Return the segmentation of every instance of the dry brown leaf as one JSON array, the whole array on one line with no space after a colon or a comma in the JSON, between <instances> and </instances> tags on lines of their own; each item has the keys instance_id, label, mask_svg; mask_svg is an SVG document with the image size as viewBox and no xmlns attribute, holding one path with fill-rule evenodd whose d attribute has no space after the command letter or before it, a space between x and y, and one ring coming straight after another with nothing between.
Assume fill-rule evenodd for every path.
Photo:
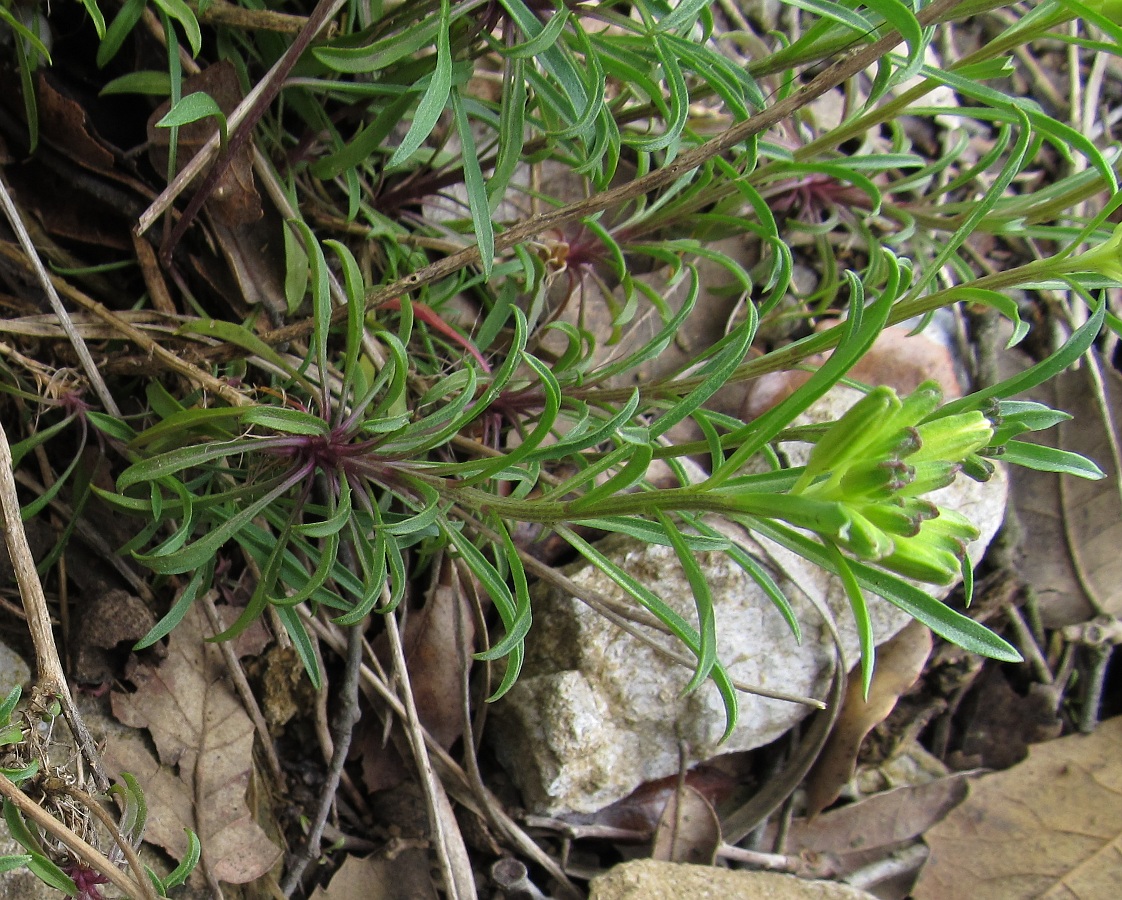
<instances>
[{"instance_id":1,"label":"dry brown leaf","mask_svg":"<svg viewBox=\"0 0 1122 900\"><path fill-rule=\"evenodd\" d=\"M810 849L816 853L841 855L885 847L918 837L942 819L966 797L968 773L958 773L929 783L890 790L823 814L810 823L804 819L795 820L789 829L785 848L788 854Z\"/></svg>"},{"instance_id":2,"label":"dry brown leaf","mask_svg":"<svg viewBox=\"0 0 1122 900\"><path fill-rule=\"evenodd\" d=\"M391 858L370 858L348 857L332 878L327 888L316 887L311 900L430 900L436 900L437 896L429 871L428 857L423 850L408 849Z\"/></svg>"},{"instance_id":3,"label":"dry brown leaf","mask_svg":"<svg viewBox=\"0 0 1122 900\"><path fill-rule=\"evenodd\" d=\"M1026 760L1012 769L983 776L972 785L969 799L926 835L932 855L913 893L917 900L975 900L1014 900L1043 897L1100 900L1118 897L1122 874L1122 716L1103 722L1092 735L1075 735L1032 747Z\"/></svg>"},{"instance_id":4,"label":"dry brown leaf","mask_svg":"<svg viewBox=\"0 0 1122 900\"><path fill-rule=\"evenodd\" d=\"M1085 455L1095 461L1109 477L1099 481L1059 476L1018 467L1012 470L1012 494L1024 534L1019 572L1036 593L1045 626L1056 628L1085 621L1098 613L1088 598L1088 590L1108 615L1122 616L1122 555L1117 551L1122 542L1122 500L1109 446L1109 437L1089 381L1088 371L1067 371L1033 391L1031 398L1070 413L1075 418L1041 434L1024 437ZM1109 365L1102 366L1107 404L1117 424L1122 416L1122 380Z\"/></svg>"},{"instance_id":5,"label":"dry brown leaf","mask_svg":"<svg viewBox=\"0 0 1122 900\"><path fill-rule=\"evenodd\" d=\"M257 222L262 216L262 204L254 182L252 167L252 149L246 146L236 152L207 202L207 207L219 222L231 228ZM228 60L221 60L185 80L182 92L184 96L197 92L207 93L225 114L229 115L242 99L241 88L235 68ZM178 127L176 167L181 170L218 129L217 123L209 117ZM169 111L171 101L166 101L153 112L148 121L149 157L158 172L167 172L170 135L170 129L155 126Z\"/></svg>"},{"instance_id":6,"label":"dry brown leaf","mask_svg":"<svg viewBox=\"0 0 1122 900\"><path fill-rule=\"evenodd\" d=\"M867 701L863 695L861 680L856 674L848 680L846 693L841 711L827 742L807 777L806 783L808 816L813 818L835 800L842 787L853 777L858 753L865 736L891 713L901 695L913 685L921 673L931 650L932 641L929 629L914 620L878 650L876 669Z\"/></svg>"},{"instance_id":7,"label":"dry brown leaf","mask_svg":"<svg viewBox=\"0 0 1122 900\"><path fill-rule=\"evenodd\" d=\"M703 795L684 781L678 789L670 795L655 830L652 852L652 859L669 862L711 865L722 842L720 821L713 807Z\"/></svg>"},{"instance_id":8,"label":"dry brown leaf","mask_svg":"<svg viewBox=\"0 0 1122 900\"><path fill-rule=\"evenodd\" d=\"M203 850L203 863L220 882L245 883L262 876L277 860L281 853L254 819L246 800L252 772L253 725L227 681L220 648L205 641L202 613L193 607L170 636L166 658L157 667L139 666L131 678L137 690L131 694L113 693L113 714L127 726L149 729L157 749L167 806L161 809L148 797L153 816L175 836L166 838L173 856L183 846L182 827L191 827L199 836ZM140 771L142 759L135 741L111 740L107 755L117 760L121 770ZM183 789L168 787L166 774L174 770ZM150 793L149 782L140 778L142 786Z\"/></svg>"},{"instance_id":9,"label":"dry brown leaf","mask_svg":"<svg viewBox=\"0 0 1122 900\"><path fill-rule=\"evenodd\" d=\"M644 840L650 840L671 796L678 788L679 776L675 775L645 783L628 796L592 814L570 814L562 818L573 824L603 826L632 831L643 836ZM717 807L736 791L746 776L737 777L715 766L700 764L685 773L685 784L703 796L711 806ZM721 760L727 763L729 756Z\"/></svg>"},{"instance_id":10,"label":"dry brown leaf","mask_svg":"<svg viewBox=\"0 0 1122 900\"><path fill-rule=\"evenodd\" d=\"M409 616L404 641L408 672L419 717L426 730L446 749L463 734L464 722L463 680L465 676L463 661L468 659L474 651L475 631L473 614L467 597L453 586L438 584L421 610Z\"/></svg>"}]
</instances>

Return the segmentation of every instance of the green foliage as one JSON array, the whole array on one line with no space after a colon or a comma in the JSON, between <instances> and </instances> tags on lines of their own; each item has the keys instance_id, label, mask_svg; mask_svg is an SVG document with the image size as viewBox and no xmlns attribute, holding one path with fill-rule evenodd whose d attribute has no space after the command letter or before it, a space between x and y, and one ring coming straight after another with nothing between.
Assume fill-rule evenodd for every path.
<instances>
[{"instance_id":1,"label":"green foliage","mask_svg":"<svg viewBox=\"0 0 1122 900\"><path fill-rule=\"evenodd\" d=\"M477 660L506 660L496 697L516 683L533 614L522 524L553 531L682 642L696 660L687 690L713 680L735 725L736 692L715 651L719 624L696 552L723 552L755 580L797 636L791 604L759 561L712 526L720 516L776 541L841 579L859 630L866 687L874 664L866 593L876 593L972 652L1015 660L1008 643L913 584L945 584L971 568L965 550L975 526L923 497L961 474L984 480L995 458L1085 478L1102 476L1093 462L1017 439L1056 423L1064 414L1011 397L1053 376L1087 352L1109 318L1098 290L1122 282L1121 235L1106 224L1119 205L1115 150L1106 151L1037 102L1006 90L1018 50L1044 38L1098 53L1122 55L1115 3L1039 0L1024 15L991 17L976 50L942 66L928 54L945 23L1004 4L968 4L935 17L930 7L890 0L799 0L800 37L721 34L709 0L562 3L516 0L413 0L398 4L345 3L332 28L311 43L252 133L297 216L284 227L287 345L213 298L182 319L177 337L238 357L213 371L245 391L240 406L154 378L145 386L146 407L127 423L71 404L14 448L24 454L87 422L119 454L116 487L96 494L140 523L125 551L179 588L171 609L140 646L162 639L230 563L257 573L248 605L222 638L235 636L272 606L291 635L314 682L322 678L299 608L326 609L347 627L394 608L440 552L489 596L502 630ZM877 387L835 424L797 427L798 416L845 378L886 327L959 303L1009 319L1013 346L1030 331L1023 296L1039 288L1068 291L1091 311L1065 344L1016 377L946 404L929 384L905 398ZM220 114L214 101L185 83L179 52L230 60L245 86L265 77L293 39L262 29L206 26L182 0L152 0L167 43L167 69L106 78L106 92L169 96L168 128ZM587 528L671 547L692 587L694 610L688 618L598 550ZM848 80L841 117L822 125L800 86L846 51L895 33L901 42ZM810 363L815 371L792 395L750 422L708 408L726 386ZM673 370L647 376L725 291L737 302L728 329ZM107 27L86 0L100 40L98 65L107 66L140 31L146 0L126 0ZM982 237L1027 261L986 273L976 245ZM806 467L783 467L775 445L796 439L814 445ZM654 461L668 465L680 484L657 489L648 478ZM749 128L778 103L789 104L780 127ZM454 308L464 298L479 311L470 329L455 325ZM821 277L801 294L793 288L796 260ZM916 143L954 120L941 153ZM702 457L709 472L700 484L686 477L687 457ZM45 55L8 15L23 53ZM1031 193L1015 187L1046 172L1051 179ZM748 60L727 52L737 38L753 49ZM958 105L936 105L933 92L950 89ZM1080 212L1090 199L1104 201L1093 218ZM685 425L701 437L674 443ZM1071 31L1076 15L1097 30ZM535 233L524 222L552 215Z\"/></svg>"}]
</instances>

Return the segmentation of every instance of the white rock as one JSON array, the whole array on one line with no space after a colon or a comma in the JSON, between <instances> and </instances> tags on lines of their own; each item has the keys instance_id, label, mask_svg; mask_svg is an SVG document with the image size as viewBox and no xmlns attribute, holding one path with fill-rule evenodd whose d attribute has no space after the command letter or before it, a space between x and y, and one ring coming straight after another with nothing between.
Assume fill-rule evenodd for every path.
<instances>
[{"instance_id":1,"label":"white rock","mask_svg":"<svg viewBox=\"0 0 1122 900\"><path fill-rule=\"evenodd\" d=\"M741 693L739 725L727 742L720 744L726 718L718 692L710 681L688 696L681 695L692 671L669 661L566 592L540 585L534 598L534 625L527 639L527 657L520 680L496 708L490 725L497 753L534 811L549 815L595 811L623 797L643 783L678 772L680 745L690 765L724 753L755 748L780 737L810 711L803 705ZM848 666L858 660L858 639L846 596L839 580L780 547L754 542L742 532L734 532L771 574L790 601L803 631L800 647L781 616L755 582L722 552L696 554L714 598L719 657L735 680L796 695L822 697L828 688L835 652L818 609L828 610L838 626ZM657 594L689 621L696 621L692 593L672 549L614 535L598 542L598 549ZM977 560L1003 520L1007 481L1001 469L984 485L963 477L937 495L937 502L967 515L983 533L970 555ZM871 594L868 603L877 643L890 639L910 620L907 614ZM629 602L602 571L581 563L563 570L579 586L625 604ZM672 639L652 631L664 644L682 652Z\"/></svg>"}]
</instances>

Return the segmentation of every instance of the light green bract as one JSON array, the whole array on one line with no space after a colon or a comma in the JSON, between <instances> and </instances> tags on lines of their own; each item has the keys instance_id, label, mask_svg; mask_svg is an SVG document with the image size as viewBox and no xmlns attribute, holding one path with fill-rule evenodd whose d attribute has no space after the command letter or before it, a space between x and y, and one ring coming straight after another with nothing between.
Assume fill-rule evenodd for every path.
<instances>
[{"instance_id":1,"label":"light green bract","mask_svg":"<svg viewBox=\"0 0 1122 900\"><path fill-rule=\"evenodd\" d=\"M821 535L859 557L903 576L930 583L947 585L959 575L968 542L978 537L978 530L964 517L919 498L952 482L968 459L977 464L971 470L989 472L978 454L993 439L994 425L978 410L922 421L937 409L942 398L938 385L928 381L903 401L889 387L876 387L827 430L815 447L791 494L835 505L846 525Z\"/></svg>"},{"instance_id":2,"label":"light green bract","mask_svg":"<svg viewBox=\"0 0 1122 900\"><path fill-rule=\"evenodd\" d=\"M1115 282L1122 283L1122 225L1118 225L1108 240L1097 247L1078 255L1062 261L1062 266L1057 263L1057 270L1064 272L1090 272L1101 275ZM1122 0L1118 1L1115 15L1122 15Z\"/></svg>"}]
</instances>

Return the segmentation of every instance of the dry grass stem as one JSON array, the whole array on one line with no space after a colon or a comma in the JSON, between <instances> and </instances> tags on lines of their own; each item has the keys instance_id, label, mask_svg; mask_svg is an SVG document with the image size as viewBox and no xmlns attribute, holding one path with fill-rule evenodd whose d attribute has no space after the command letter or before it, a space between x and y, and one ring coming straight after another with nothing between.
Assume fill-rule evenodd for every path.
<instances>
[{"instance_id":1,"label":"dry grass stem","mask_svg":"<svg viewBox=\"0 0 1122 900\"><path fill-rule=\"evenodd\" d=\"M398 684L405 714L406 733L419 776L420 786L425 797L434 846L448 895L455 900L475 900L476 892L470 866L464 869L467 858L466 848L453 816L449 815L442 807L450 808L442 786L437 781L427 749L423 730L414 700L395 612L388 612L385 617L395 680Z\"/></svg>"},{"instance_id":2,"label":"dry grass stem","mask_svg":"<svg viewBox=\"0 0 1122 900\"><path fill-rule=\"evenodd\" d=\"M142 886L124 873L103 854L48 813L24 794L10 779L0 773L0 795L14 804L22 815L33 822L54 838L61 842L84 863L102 874L132 900L149 900L149 895Z\"/></svg>"},{"instance_id":3,"label":"dry grass stem","mask_svg":"<svg viewBox=\"0 0 1122 900\"><path fill-rule=\"evenodd\" d=\"M258 742L263 752L271 775L278 786L284 785L284 776L267 723L246 676L240 661L235 653L233 641L225 640L216 643L221 651L235 688L247 713L251 718L258 736ZM220 619L214 603L218 592L212 589L201 597L202 609L214 634L220 634L225 628Z\"/></svg>"},{"instance_id":4,"label":"dry grass stem","mask_svg":"<svg viewBox=\"0 0 1122 900\"><path fill-rule=\"evenodd\" d=\"M120 417L121 413L107 387L84 341L77 332L49 274L43 264L22 220L20 213L11 197L4 179L0 175L0 203L37 280L45 293L52 308L67 336L78 358L84 373L106 411L116 417Z\"/></svg>"}]
</instances>

